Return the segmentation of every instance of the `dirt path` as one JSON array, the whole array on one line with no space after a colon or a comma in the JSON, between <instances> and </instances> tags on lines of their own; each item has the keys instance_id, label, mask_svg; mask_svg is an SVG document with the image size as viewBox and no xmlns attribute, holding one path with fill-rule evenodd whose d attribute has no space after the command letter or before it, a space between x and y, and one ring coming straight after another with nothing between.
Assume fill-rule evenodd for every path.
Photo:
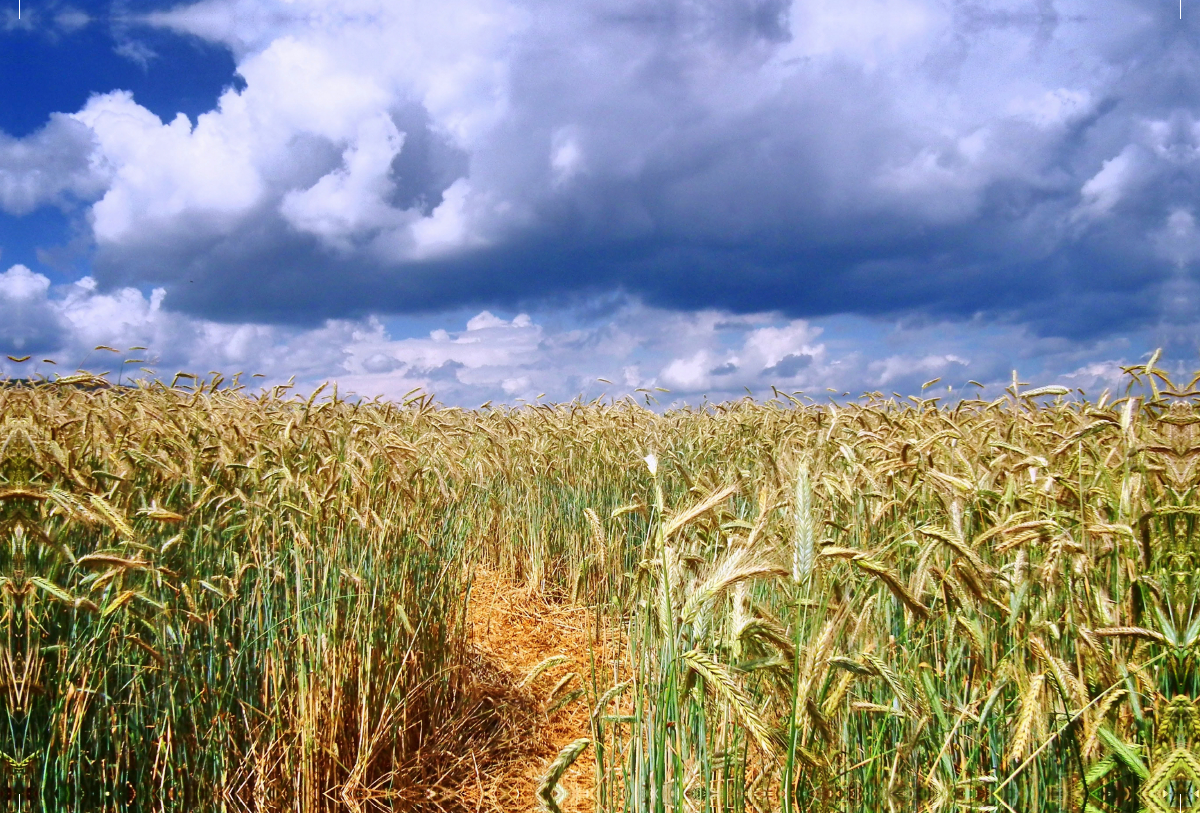
<instances>
[{"instance_id":1,"label":"dirt path","mask_svg":"<svg viewBox=\"0 0 1200 813\"><path fill-rule=\"evenodd\" d=\"M476 651L536 708L534 730L528 732L533 756L505 764L480 776L477 785L477 809L513 813L540 809L534 793L546 768L564 746L581 737L591 737L589 722L593 653L601 693L613 682L610 655L614 642L597 640L594 614L586 608L552 605L488 571L480 570L474 579L469 608L472 644ZM558 784L569 794L561 804L564 813L592 813L595 808L595 761L590 747L576 761ZM526 679L539 664L556 655L564 658L526 684ZM583 693L556 709L563 699L580 689ZM562 681L572 672L576 675L563 685Z\"/></svg>"}]
</instances>

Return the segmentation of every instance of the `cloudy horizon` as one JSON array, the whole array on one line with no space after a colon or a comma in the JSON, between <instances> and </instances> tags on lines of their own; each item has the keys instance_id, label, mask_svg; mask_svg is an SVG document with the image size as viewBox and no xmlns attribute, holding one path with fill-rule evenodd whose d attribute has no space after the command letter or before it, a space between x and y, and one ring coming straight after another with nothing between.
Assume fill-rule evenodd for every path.
<instances>
[{"instance_id":1,"label":"cloudy horizon","mask_svg":"<svg viewBox=\"0 0 1200 813\"><path fill-rule=\"evenodd\" d=\"M419 388L450 405L653 395L666 404L788 393L916 393L933 378L945 396L1006 387L1012 377L1100 392L1161 346L1166 369L1189 378L1200 346L1199 230L1200 92L1196 15L1167 2L1038 0L586 0L566 6L538 0L234 0L23 3L20 15L0 9L0 60L10 75L0 106L0 376L46 375L83 366L122 375L233 372L394 398Z\"/></svg>"}]
</instances>

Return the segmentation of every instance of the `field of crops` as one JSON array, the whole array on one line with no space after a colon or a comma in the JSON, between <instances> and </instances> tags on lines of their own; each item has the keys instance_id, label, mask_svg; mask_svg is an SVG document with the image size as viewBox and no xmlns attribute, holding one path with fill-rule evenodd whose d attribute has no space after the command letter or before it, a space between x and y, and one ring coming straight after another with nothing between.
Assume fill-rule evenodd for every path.
<instances>
[{"instance_id":1,"label":"field of crops","mask_svg":"<svg viewBox=\"0 0 1200 813\"><path fill-rule=\"evenodd\" d=\"M804 405L786 396L657 414L628 401L459 411L420 397L403 404L292 397L282 388L256 396L221 381L116 388L86 375L40 383L0 383L0 662L2 795L13 810L371 810L826 811L1180 811L1200 809L1200 415L1195 384L1175 382L1151 364L1128 371L1129 390L1092 398L1017 383L995 402L862 399L847 405ZM552 617L580 617L586 644L519 670L481 643L480 574ZM540 778L528 793L497 795L519 768ZM538 617L521 608L528 633L537 633Z\"/></svg>"}]
</instances>

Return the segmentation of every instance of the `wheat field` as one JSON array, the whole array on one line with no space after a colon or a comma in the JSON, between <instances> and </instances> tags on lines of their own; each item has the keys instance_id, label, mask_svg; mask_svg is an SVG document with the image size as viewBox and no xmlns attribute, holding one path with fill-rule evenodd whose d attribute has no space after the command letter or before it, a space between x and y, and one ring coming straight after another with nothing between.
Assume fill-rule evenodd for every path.
<instances>
[{"instance_id":1,"label":"wheat field","mask_svg":"<svg viewBox=\"0 0 1200 813\"><path fill-rule=\"evenodd\" d=\"M40 382L0 382L0 659L2 795L13 810L344 810L849 811L1180 811L1200 809L1200 392L1156 367L1158 357L1126 372L1127 389L1095 397L1015 383L996 401L866 397L845 405L801 403L788 395L655 413L630 401L458 410L419 395L403 403L347 401L323 390L298 398L282 387L252 395L235 382L189 378L116 387L90 373ZM574 620L572 652L541 658L532 643L506 664L506 639L537 633L538 615ZM474 589L485 582L524 622L481 645ZM517 773L537 777L528 788L496 796Z\"/></svg>"}]
</instances>

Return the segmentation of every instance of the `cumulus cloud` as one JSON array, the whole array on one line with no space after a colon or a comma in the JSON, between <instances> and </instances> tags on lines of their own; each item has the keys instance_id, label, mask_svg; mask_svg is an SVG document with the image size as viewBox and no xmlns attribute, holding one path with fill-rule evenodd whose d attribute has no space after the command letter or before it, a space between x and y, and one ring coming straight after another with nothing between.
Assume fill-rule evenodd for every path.
<instances>
[{"instance_id":1,"label":"cumulus cloud","mask_svg":"<svg viewBox=\"0 0 1200 813\"><path fill-rule=\"evenodd\" d=\"M45 277L34 273L24 266L15 265L0 275L0 345L10 348L10 352L26 354L38 352L53 346L59 331L59 313L45 300L50 281Z\"/></svg>"},{"instance_id":2,"label":"cumulus cloud","mask_svg":"<svg viewBox=\"0 0 1200 813\"><path fill-rule=\"evenodd\" d=\"M55 114L43 128L23 139L13 139L0 132L0 209L12 214L23 215L47 204L66 204L69 198L89 199L103 191L109 180L107 172L95 150L94 134L86 125L66 115Z\"/></svg>"},{"instance_id":3,"label":"cumulus cloud","mask_svg":"<svg viewBox=\"0 0 1200 813\"><path fill-rule=\"evenodd\" d=\"M395 187L389 176L391 163L401 150L403 136L389 117L380 116L361 123L354 143L342 154L342 166L323 176L310 188L286 192L281 205L281 212L285 220L296 229L316 235L327 243L349 250L355 237L397 224L397 216L401 214L387 204L386 199Z\"/></svg>"},{"instance_id":4,"label":"cumulus cloud","mask_svg":"<svg viewBox=\"0 0 1200 813\"><path fill-rule=\"evenodd\" d=\"M162 120L118 88L100 94L25 139L0 141L0 208L17 215L48 204L84 206L95 244L93 297L162 287L171 307L220 335L219 322L244 322L244 341L298 340L316 325L356 325L370 351L345 350L354 375L435 379L515 394L541 389L531 362L480 363L458 339L393 347L370 316L470 307L519 312L578 294L624 291L660 314L676 313L660 359L614 352L613 380L660 381L690 393L824 380L880 386L977 363L982 356L948 347L929 352L834 353L817 320L838 313L892 320L917 313L940 322L980 319L1036 337L1068 337L1085 345L1162 327L1179 344L1195 332L1188 312L1196 277L1195 203L1200 170L1200 93L1189 80L1198 61L1191 20L1179 21L1148 0L946 3L935 0L660 0L588 0L560 5L526 0L204 0L124 21L204 39L231 49L244 87L226 89L211 112ZM543 333L541 362L604 331ZM648 331L611 328L609 339L640 347ZM718 329L731 317L766 313L770 321ZM533 326L507 325L503 336L531 341Z\"/></svg>"},{"instance_id":5,"label":"cumulus cloud","mask_svg":"<svg viewBox=\"0 0 1200 813\"><path fill-rule=\"evenodd\" d=\"M970 365L969 360L953 354L934 355L916 357L892 356L872 362L869 366L875 380L881 389L892 388L904 380L919 376L929 379L945 377L952 373L956 379L962 380Z\"/></svg>"},{"instance_id":6,"label":"cumulus cloud","mask_svg":"<svg viewBox=\"0 0 1200 813\"><path fill-rule=\"evenodd\" d=\"M399 398L418 389L445 403L472 406L488 401L510 403L597 397L647 399L650 393L664 406L719 401L743 396L747 390L764 399L774 392L801 393L820 399L834 392L917 391L922 381L941 376L961 393L968 378L979 379L998 394L1010 380L1010 355L998 347L1017 348L1039 360L1023 370L1040 383L1060 382L1095 393L1119 381L1118 361L1135 362L1126 343L1054 346L1025 332L948 323L882 326L858 323L821 325L771 312L742 315L721 311L683 313L650 307L634 299L615 300L602 316L578 313L564 325L559 314L499 316L485 309L449 328L437 328L423 335L400 336L379 318L328 320L309 329L259 323L225 324L172 311L161 287L146 294L129 287L102 292L92 278L54 287L46 277L17 264L0 274L0 376L68 374L77 368L110 373L110 380L155 377L170 380L176 372L242 374L244 382L272 386L294 378L299 391L310 391L322 382L335 382L342 393ZM24 363L3 356L32 357Z\"/></svg>"},{"instance_id":7,"label":"cumulus cloud","mask_svg":"<svg viewBox=\"0 0 1200 813\"><path fill-rule=\"evenodd\" d=\"M100 244L135 244L175 233L199 229L219 233L230 228L235 218L253 206L262 194L262 182L245 144L202 126L193 127L185 114L164 125L153 113L136 104L129 93L120 91L95 97L74 117L94 133L106 165L112 166L112 180L106 192L91 208L93 233Z\"/></svg>"},{"instance_id":8,"label":"cumulus cloud","mask_svg":"<svg viewBox=\"0 0 1200 813\"><path fill-rule=\"evenodd\" d=\"M1109 214L1120 200L1127 194L1131 186L1144 175L1144 171L1139 171L1142 157L1136 146L1130 144L1117 155L1105 161L1099 171L1085 182L1080 191L1082 199L1078 211L1082 215L1095 218Z\"/></svg>"}]
</instances>

